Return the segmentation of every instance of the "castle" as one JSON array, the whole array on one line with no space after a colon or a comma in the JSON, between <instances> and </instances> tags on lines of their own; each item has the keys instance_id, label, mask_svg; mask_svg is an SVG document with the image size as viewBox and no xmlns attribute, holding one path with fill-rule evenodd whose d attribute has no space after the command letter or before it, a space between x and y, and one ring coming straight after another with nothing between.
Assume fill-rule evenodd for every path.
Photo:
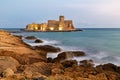
<instances>
[{"instance_id":1,"label":"castle","mask_svg":"<svg viewBox=\"0 0 120 80\"><path fill-rule=\"evenodd\" d=\"M44 23L38 24L35 23L29 24L26 26L26 30L29 31L70 31L75 30L74 26L73 25L72 20L64 20L64 16L59 16L59 21L53 20L48 20L48 23Z\"/></svg>"}]
</instances>

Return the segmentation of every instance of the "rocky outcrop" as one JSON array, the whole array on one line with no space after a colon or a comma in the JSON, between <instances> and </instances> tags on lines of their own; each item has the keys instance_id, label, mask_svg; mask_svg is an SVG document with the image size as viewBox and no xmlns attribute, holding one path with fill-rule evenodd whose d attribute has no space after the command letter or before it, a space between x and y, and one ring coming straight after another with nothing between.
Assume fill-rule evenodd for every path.
<instances>
[{"instance_id":1,"label":"rocky outcrop","mask_svg":"<svg viewBox=\"0 0 120 80\"><path fill-rule=\"evenodd\" d=\"M18 61L11 57L7 56L0 56L0 74L7 69L9 68L10 69L15 72L17 71L17 67L20 65ZM8 71L9 70L7 70L7 71Z\"/></svg>"},{"instance_id":2,"label":"rocky outcrop","mask_svg":"<svg viewBox=\"0 0 120 80\"><path fill-rule=\"evenodd\" d=\"M60 48L49 45L42 45L40 46L35 46L35 49L40 50L47 52L59 52L60 50Z\"/></svg>"},{"instance_id":3,"label":"rocky outcrop","mask_svg":"<svg viewBox=\"0 0 120 80\"><path fill-rule=\"evenodd\" d=\"M39 51L39 53L33 49L29 46L24 43L23 42L19 37L14 36L7 32L2 30L0 30L0 56L10 56L19 61L20 64L31 64L35 62L44 61L46 61L46 56L40 54L44 54L43 53Z\"/></svg>"},{"instance_id":4,"label":"rocky outcrop","mask_svg":"<svg viewBox=\"0 0 120 80\"><path fill-rule=\"evenodd\" d=\"M81 51L70 51L62 52L54 59L50 58L46 58L47 51L48 52L59 52L60 50L61 49L51 46L47 45L40 47L34 47L37 49L33 49L29 46L22 42L21 38L19 37L14 36L9 33L5 31L0 30L0 80L120 80L120 66L117 66L111 63L100 65L99 65L95 67L94 64L93 60L83 60L79 62L79 66L78 63L76 60L71 60L68 58L76 57L85 56L85 53Z\"/></svg>"}]
</instances>

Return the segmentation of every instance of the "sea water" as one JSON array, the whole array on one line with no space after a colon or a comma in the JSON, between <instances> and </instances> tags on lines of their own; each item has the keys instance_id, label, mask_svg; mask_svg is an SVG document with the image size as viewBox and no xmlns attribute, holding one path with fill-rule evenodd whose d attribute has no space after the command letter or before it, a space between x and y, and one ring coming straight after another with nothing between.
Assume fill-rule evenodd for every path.
<instances>
[{"instance_id":1,"label":"sea water","mask_svg":"<svg viewBox=\"0 0 120 80\"><path fill-rule=\"evenodd\" d=\"M77 57L71 58L78 60L78 61L87 59L91 59L93 60L95 64L102 64L109 63L113 63L117 65L120 65L120 29L118 28L84 28L83 31L73 32L29 32L19 31L19 29L5 29L11 32L16 32L12 34L27 36L37 36L35 37L42 39L40 40L44 40L44 43L35 43L25 40L24 41L33 46L38 45L44 45L46 44L55 46L59 47L64 51L78 50L83 51L87 54L86 55L85 57ZM48 55L49 56L54 57L56 56L55 52L54 54Z\"/></svg>"}]
</instances>

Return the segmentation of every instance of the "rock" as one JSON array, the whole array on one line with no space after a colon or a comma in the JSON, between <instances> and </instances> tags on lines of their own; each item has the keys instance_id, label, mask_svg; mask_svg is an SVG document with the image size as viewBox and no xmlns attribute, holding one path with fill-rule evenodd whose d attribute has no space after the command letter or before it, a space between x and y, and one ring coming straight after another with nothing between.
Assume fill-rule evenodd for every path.
<instances>
[{"instance_id":1,"label":"rock","mask_svg":"<svg viewBox=\"0 0 120 80\"><path fill-rule=\"evenodd\" d=\"M32 80L45 80L47 77L37 72L32 75Z\"/></svg>"},{"instance_id":2,"label":"rock","mask_svg":"<svg viewBox=\"0 0 120 80\"><path fill-rule=\"evenodd\" d=\"M111 63L107 63L107 64L102 65L103 70L109 71L113 71L114 72L115 71L116 73L117 69L117 66Z\"/></svg>"},{"instance_id":3,"label":"rock","mask_svg":"<svg viewBox=\"0 0 120 80\"><path fill-rule=\"evenodd\" d=\"M2 76L5 77L13 76L14 75L14 71L10 68L7 68L7 69L3 71Z\"/></svg>"},{"instance_id":4,"label":"rock","mask_svg":"<svg viewBox=\"0 0 120 80\"><path fill-rule=\"evenodd\" d=\"M51 70L53 76L54 75L59 74L63 74L65 72L61 69L59 68L55 68Z\"/></svg>"},{"instance_id":5,"label":"rock","mask_svg":"<svg viewBox=\"0 0 120 80\"><path fill-rule=\"evenodd\" d=\"M4 71L6 70L7 71L13 72L11 71L16 72L17 71L17 67L20 65L18 61L11 57L7 56L0 56L0 74ZM11 70L10 71L10 69L11 69Z\"/></svg>"},{"instance_id":6,"label":"rock","mask_svg":"<svg viewBox=\"0 0 120 80\"><path fill-rule=\"evenodd\" d=\"M13 36L20 38L18 39L22 39L23 36L21 35L15 35Z\"/></svg>"},{"instance_id":7,"label":"rock","mask_svg":"<svg viewBox=\"0 0 120 80\"><path fill-rule=\"evenodd\" d=\"M82 51L72 51L72 53L73 53L75 57L85 56L85 53Z\"/></svg>"},{"instance_id":8,"label":"rock","mask_svg":"<svg viewBox=\"0 0 120 80\"><path fill-rule=\"evenodd\" d=\"M106 71L118 72L119 74L119 67L118 67L115 65L111 63L106 63L108 64L100 65L96 66L96 71L100 73Z\"/></svg>"},{"instance_id":9,"label":"rock","mask_svg":"<svg viewBox=\"0 0 120 80\"><path fill-rule=\"evenodd\" d=\"M54 61L52 62L59 62L66 59L67 58L67 54L63 52L63 53L58 54L58 56L52 60Z\"/></svg>"},{"instance_id":10,"label":"rock","mask_svg":"<svg viewBox=\"0 0 120 80\"><path fill-rule=\"evenodd\" d=\"M72 78L71 78L68 76L58 74L58 75L49 76L46 80L77 80Z\"/></svg>"},{"instance_id":11,"label":"rock","mask_svg":"<svg viewBox=\"0 0 120 80\"><path fill-rule=\"evenodd\" d=\"M80 65L84 66L85 67L93 67L94 65L93 60L82 60L81 62L80 60Z\"/></svg>"},{"instance_id":12,"label":"rock","mask_svg":"<svg viewBox=\"0 0 120 80\"><path fill-rule=\"evenodd\" d=\"M60 50L60 48L49 45L43 45L39 46L35 46L35 49L40 50L42 50L48 52L59 52Z\"/></svg>"},{"instance_id":13,"label":"rock","mask_svg":"<svg viewBox=\"0 0 120 80\"><path fill-rule=\"evenodd\" d=\"M77 80L92 80L87 78L78 77L78 78L75 79Z\"/></svg>"},{"instance_id":14,"label":"rock","mask_svg":"<svg viewBox=\"0 0 120 80\"><path fill-rule=\"evenodd\" d=\"M43 52L39 51L39 52L30 47L23 42L21 38L20 40L20 38L10 34L11 33L9 33L5 31L1 31L0 29L0 56L10 56L17 60L19 63L24 65L25 64L31 64L35 62L38 62L42 61L46 62L46 60L47 60L45 55L43 55Z\"/></svg>"},{"instance_id":15,"label":"rock","mask_svg":"<svg viewBox=\"0 0 120 80\"><path fill-rule=\"evenodd\" d=\"M78 57L83 56L85 56L85 53L81 51L67 51L65 52L59 53L57 57L53 59L55 60L52 61L57 62L59 62L64 60L67 59L73 58L74 56Z\"/></svg>"},{"instance_id":16,"label":"rock","mask_svg":"<svg viewBox=\"0 0 120 80\"><path fill-rule=\"evenodd\" d=\"M53 59L50 57L48 57L47 60L48 63L53 63Z\"/></svg>"},{"instance_id":17,"label":"rock","mask_svg":"<svg viewBox=\"0 0 120 80\"><path fill-rule=\"evenodd\" d=\"M22 50L21 49L20 50L18 49L20 47L16 48L16 50L15 51L0 50L0 56L10 56L16 59L19 63L24 65L24 64L31 64L36 62L42 62L43 60L45 62L47 61L47 59L45 55L42 55L44 53L40 52L38 53L35 51L25 47L25 48L22 48ZM17 49L19 52L16 52ZM22 54L21 52L23 52ZM12 49L13 49L13 48ZM23 51L22 51L23 50ZM19 52L20 52L20 53Z\"/></svg>"},{"instance_id":18,"label":"rock","mask_svg":"<svg viewBox=\"0 0 120 80\"><path fill-rule=\"evenodd\" d=\"M65 61L60 64L64 65L62 66L66 68L71 67L75 65L77 66L77 61L75 60L68 60L66 61Z\"/></svg>"},{"instance_id":19,"label":"rock","mask_svg":"<svg viewBox=\"0 0 120 80\"><path fill-rule=\"evenodd\" d=\"M43 41L39 39L37 39L36 38L35 43L43 43Z\"/></svg>"},{"instance_id":20,"label":"rock","mask_svg":"<svg viewBox=\"0 0 120 80\"><path fill-rule=\"evenodd\" d=\"M31 40L38 39L34 36L29 36L25 37L25 39Z\"/></svg>"},{"instance_id":21,"label":"rock","mask_svg":"<svg viewBox=\"0 0 120 80\"><path fill-rule=\"evenodd\" d=\"M105 73L101 73L97 75L96 76L96 80L109 80L106 75Z\"/></svg>"},{"instance_id":22,"label":"rock","mask_svg":"<svg viewBox=\"0 0 120 80\"><path fill-rule=\"evenodd\" d=\"M36 73L36 72L41 74L47 76L51 74L51 68L52 64L51 63L39 62L38 63L34 63L29 66L26 67L24 71L25 74L29 74L32 75Z\"/></svg>"},{"instance_id":23,"label":"rock","mask_svg":"<svg viewBox=\"0 0 120 80\"><path fill-rule=\"evenodd\" d=\"M120 74L117 73L112 71L106 71L104 72L106 75L108 80L120 80Z\"/></svg>"}]
</instances>

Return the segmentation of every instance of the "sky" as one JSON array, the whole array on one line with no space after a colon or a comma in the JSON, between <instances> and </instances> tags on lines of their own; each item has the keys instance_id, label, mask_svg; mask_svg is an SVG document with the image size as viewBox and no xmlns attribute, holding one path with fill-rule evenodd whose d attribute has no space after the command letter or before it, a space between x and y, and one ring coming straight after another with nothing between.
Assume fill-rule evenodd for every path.
<instances>
[{"instance_id":1,"label":"sky","mask_svg":"<svg viewBox=\"0 0 120 80\"><path fill-rule=\"evenodd\" d=\"M60 15L64 15L66 20L67 19L73 20L74 26L77 28L120 28L120 0L0 0L0 28L25 28L27 24L34 23L32 22L39 23L47 23L47 20L58 20L58 19Z\"/></svg>"}]
</instances>

